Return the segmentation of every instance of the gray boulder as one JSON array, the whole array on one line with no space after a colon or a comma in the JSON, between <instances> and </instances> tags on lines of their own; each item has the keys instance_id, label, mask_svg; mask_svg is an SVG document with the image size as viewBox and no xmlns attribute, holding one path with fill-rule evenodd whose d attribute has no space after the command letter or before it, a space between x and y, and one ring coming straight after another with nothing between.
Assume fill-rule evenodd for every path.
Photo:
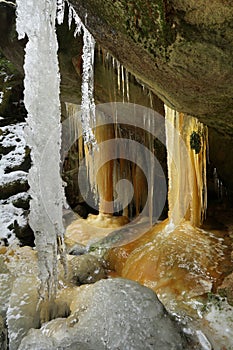
<instances>
[{"instance_id":1,"label":"gray boulder","mask_svg":"<svg viewBox=\"0 0 233 350\"><path fill-rule=\"evenodd\" d=\"M94 284L83 286L77 289L77 293L71 305L71 315L66 319L58 318L43 325L40 330L31 330L27 336L22 340L19 350L39 349L44 350L48 349L53 350L58 349L81 350L88 349L97 350L145 350L149 349L168 350L188 349L188 345L185 338L176 322L171 318L153 291L133 281L119 278L113 279L102 280ZM42 348L41 340L43 334L45 343Z\"/></svg>"}]
</instances>

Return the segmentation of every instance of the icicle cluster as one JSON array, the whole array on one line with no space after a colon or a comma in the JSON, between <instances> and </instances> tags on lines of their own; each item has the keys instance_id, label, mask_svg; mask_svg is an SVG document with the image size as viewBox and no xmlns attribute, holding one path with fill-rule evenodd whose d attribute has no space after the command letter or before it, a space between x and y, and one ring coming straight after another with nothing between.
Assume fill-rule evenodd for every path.
<instances>
[{"instance_id":1,"label":"icicle cluster","mask_svg":"<svg viewBox=\"0 0 233 350\"><path fill-rule=\"evenodd\" d=\"M122 102L129 102L130 100L129 78L129 73L127 69L114 57L108 52L107 52L102 48L99 47L99 55L102 55L103 61L103 63L109 67L110 69L110 67L116 72L117 76L117 90L122 96Z\"/></svg>"},{"instance_id":2,"label":"icicle cluster","mask_svg":"<svg viewBox=\"0 0 233 350\"><path fill-rule=\"evenodd\" d=\"M207 205L206 163L207 150L208 146L208 129L194 117L176 112L165 105L166 119L166 133L168 156L168 167L169 189L168 195L169 209L169 218L175 225L179 224L182 219L190 220L193 225L200 226L205 217ZM200 135L201 142L199 152L191 148L190 143L190 137L194 132Z\"/></svg>"},{"instance_id":3,"label":"icicle cluster","mask_svg":"<svg viewBox=\"0 0 233 350\"><path fill-rule=\"evenodd\" d=\"M98 111L96 116L97 120L97 127L95 131L95 136L98 143L99 149L91 153L88 148L82 145L82 138L77 140L78 144L79 156L78 166L82 168L82 182L82 187L87 178L89 182L82 191L84 199L90 197L89 189L91 190L95 205L99 204L96 209L103 213L108 213L121 212L124 216L129 217L138 216L144 207L148 197L148 213L151 223L154 212L154 182L156 176L150 154L154 154L154 137L146 131L150 129L152 132L154 127L152 118L147 115L146 110L144 116L144 128L137 133L131 129L118 123L114 124L114 119L107 119L105 114ZM79 127L80 119L79 120L80 110L78 105L67 103L67 112L70 122L71 134L76 135L80 129ZM129 144L132 148L133 140L146 147L139 146L140 152L133 153L129 155ZM144 175L142 164L147 168ZM110 123L106 125L106 119ZM85 165L81 162L85 159ZM150 190L147 193L147 185ZM132 158L131 162L127 159ZM110 141L108 145L105 142ZM147 150L152 152L148 154ZM128 145L126 141L130 141Z\"/></svg>"},{"instance_id":4,"label":"icicle cluster","mask_svg":"<svg viewBox=\"0 0 233 350\"><path fill-rule=\"evenodd\" d=\"M32 165L28 177L31 199L29 221L35 235L35 241L38 254L39 271L41 283L40 294L43 299L54 297L56 293L57 279L57 258L58 240L62 245L64 230L62 220L63 191L60 173L60 157L61 135L59 91L60 80L57 53L58 45L55 31L56 9L56 2L44 0L17 0L17 19L16 24L19 40L27 35L28 41L26 45L24 69L25 73L24 86L24 103L28 112L26 134L26 140L31 149Z\"/></svg>"},{"instance_id":5,"label":"icicle cluster","mask_svg":"<svg viewBox=\"0 0 233 350\"><path fill-rule=\"evenodd\" d=\"M92 129L95 124L95 114L94 91L94 63L95 41L92 35L87 29L81 20L74 8L70 5L68 1L62 0L57 0L57 20L60 25L64 19L64 13L65 3L67 3L69 8L68 23L70 29L73 20L76 27L74 32L74 36L79 35L83 32L83 50L82 59L83 63L82 82L81 90L82 94L81 109L81 120L82 124L83 134L84 143L88 145L91 148L96 145L95 137Z\"/></svg>"}]
</instances>

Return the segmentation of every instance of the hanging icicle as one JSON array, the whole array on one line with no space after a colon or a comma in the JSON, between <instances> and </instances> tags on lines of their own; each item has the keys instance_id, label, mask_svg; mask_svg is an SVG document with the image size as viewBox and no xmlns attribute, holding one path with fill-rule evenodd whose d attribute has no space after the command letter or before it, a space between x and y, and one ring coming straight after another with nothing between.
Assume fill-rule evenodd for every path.
<instances>
[{"instance_id":1,"label":"hanging icicle","mask_svg":"<svg viewBox=\"0 0 233 350\"><path fill-rule=\"evenodd\" d=\"M26 45L24 69L25 73L24 86L24 102L28 113L26 135L27 143L31 149L32 166L28 177L31 198L29 220L30 225L34 232L36 247L38 254L39 275L41 282L40 295L43 300L54 298L56 294L57 280L57 251L60 244L62 249L64 230L62 220L62 207L64 200L64 196L60 174L60 158L61 136L59 89L60 80L57 53L58 45L55 31L56 7L56 2L49 2L45 0L17 0L17 17L16 26L19 38L24 38L27 34L28 41ZM62 16L60 12L60 20Z\"/></svg>"},{"instance_id":2,"label":"hanging icicle","mask_svg":"<svg viewBox=\"0 0 233 350\"><path fill-rule=\"evenodd\" d=\"M95 137L93 133L92 129L95 125L95 114L94 91L94 59L95 41L92 35L88 31L84 26L83 29L83 39L84 43L83 48L83 53L82 57L83 61L82 87L81 118L81 120L83 129L83 133L84 143L92 146L96 145Z\"/></svg>"},{"instance_id":3,"label":"hanging icicle","mask_svg":"<svg viewBox=\"0 0 233 350\"><path fill-rule=\"evenodd\" d=\"M81 119L83 131L83 135L84 143L88 145L89 149L96 145L95 137L92 129L95 125L95 114L94 91L94 64L95 42L94 38L84 25L74 8L70 5L68 1L58 0L57 15L57 19L59 24L61 24L63 20L64 16L64 11L65 3L67 3L69 8L68 21L69 28L71 28L72 21L76 22L75 23L75 27L74 36L79 35L83 32L83 53L82 57L83 65L82 81L81 90L82 94L81 109Z\"/></svg>"},{"instance_id":4,"label":"hanging icicle","mask_svg":"<svg viewBox=\"0 0 233 350\"><path fill-rule=\"evenodd\" d=\"M64 18L65 6L65 1L63 0L57 0L57 21L59 25L63 23Z\"/></svg>"}]
</instances>

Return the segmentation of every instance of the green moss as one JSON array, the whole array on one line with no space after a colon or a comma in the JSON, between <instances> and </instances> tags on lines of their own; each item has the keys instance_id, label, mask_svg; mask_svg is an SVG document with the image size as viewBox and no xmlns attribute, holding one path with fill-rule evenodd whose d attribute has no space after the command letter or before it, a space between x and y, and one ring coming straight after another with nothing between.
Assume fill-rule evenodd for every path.
<instances>
[{"instance_id":1,"label":"green moss","mask_svg":"<svg viewBox=\"0 0 233 350\"><path fill-rule=\"evenodd\" d=\"M90 17L91 27L98 27L98 34L100 38L105 36L104 28L110 29L110 34L113 38L123 34L127 37L129 37L143 49L147 50L152 56L159 56L163 58L166 54L166 49L174 40L172 26L173 16L167 15L168 7L167 0L157 0L153 1L137 0L115 0L114 2L110 0L102 1L104 0L90 0L83 5ZM103 33L99 32L103 29Z\"/></svg>"},{"instance_id":2,"label":"green moss","mask_svg":"<svg viewBox=\"0 0 233 350\"><path fill-rule=\"evenodd\" d=\"M169 22L166 19L166 7L165 1L161 0L157 0L156 2L152 2L146 1L139 0L135 1L123 1L125 10L125 20L124 25L127 32L130 36L136 43L140 43L144 49L145 49L150 53L155 56L163 56L166 52L166 47L170 44L171 40L171 30Z\"/></svg>"},{"instance_id":3,"label":"green moss","mask_svg":"<svg viewBox=\"0 0 233 350\"><path fill-rule=\"evenodd\" d=\"M213 306L220 311L224 309L223 307L223 303L226 299L223 297L219 295L215 294L211 292L210 291L207 295L207 300L204 304L201 310L203 312L209 312Z\"/></svg>"},{"instance_id":4,"label":"green moss","mask_svg":"<svg viewBox=\"0 0 233 350\"><path fill-rule=\"evenodd\" d=\"M190 136L190 145L191 149L195 150L195 153L198 154L200 153L201 148L202 144L201 139L201 135L197 132L193 131L191 135Z\"/></svg>"}]
</instances>

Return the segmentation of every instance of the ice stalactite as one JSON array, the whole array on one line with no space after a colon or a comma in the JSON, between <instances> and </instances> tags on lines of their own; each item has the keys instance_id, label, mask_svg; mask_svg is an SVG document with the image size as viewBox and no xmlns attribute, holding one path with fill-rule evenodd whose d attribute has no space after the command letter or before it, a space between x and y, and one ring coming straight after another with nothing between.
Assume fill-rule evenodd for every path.
<instances>
[{"instance_id":1,"label":"ice stalactite","mask_svg":"<svg viewBox=\"0 0 233 350\"><path fill-rule=\"evenodd\" d=\"M81 91L82 93L81 110L82 111L81 116L84 143L90 148L96 145L95 137L92 129L95 124L95 113L94 90L94 61L95 45L95 41L91 33L87 29L83 23L73 7L67 2L69 9L69 13L68 22L70 29L72 21L75 21L76 28L74 32L74 36L79 35L83 32L83 39L82 70L82 80ZM62 23L64 15L64 7L65 1L59 0L58 13L58 23Z\"/></svg>"},{"instance_id":2,"label":"ice stalactite","mask_svg":"<svg viewBox=\"0 0 233 350\"><path fill-rule=\"evenodd\" d=\"M64 195L60 173L60 158L61 136L59 89L60 80L57 53L58 45L55 31L56 9L56 1L17 0L17 20L16 24L19 40L27 36L28 40L25 51L24 69L25 73L24 86L24 102L28 113L26 133L26 140L31 149L32 165L28 178L31 196L29 221L35 235L36 248L38 253L39 276L41 281L40 296L44 299L51 299L56 296L57 278L57 250L62 243L64 230L62 220L62 208Z\"/></svg>"},{"instance_id":3,"label":"ice stalactite","mask_svg":"<svg viewBox=\"0 0 233 350\"><path fill-rule=\"evenodd\" d=\"M115 84L117 88L115 92L114 91L114 95L115 101L118 94L122 99L121 102L129 102L130 100L130 91L129 87L130 83L130 74L128 70L113 56L107 51L106 52L103 48L99 47L99 56L101 56L102 54L103 65L110 70L112 70L116 75L116 84Z\"/></svg>"},{"instance_id":4,"label":"ice stalactite","mask_svg":"<svg viewBox=\"0 0 233 350\"><path fill-rule=\"evenodd\" d=\"M166 116L166 133L168 156L168 167L169 189L168 193L169 211L169 218L176 226L184 218L189 221L195 226L199 226L204 221L207 205L206 163L206 157L208 145L208 129L194 117L177 112L168 107L165 108Z\"/></svg>"},{"instance_id":5,"label":"ice stalactite","mask_svg":"<svg viewBox=\"0 0 233 350\"><path fill-rule=\"evenodd\" d=\"M83 53L82 57L83 61L82 86L81 118L83 130L84 143L93 145L96 143L94 133L93 135L92 127L94 127L95 121L95 114L94 91L94 61L95 41L93 37L85 27L83 27L83 39L84 43L83 48Z\"/></svg>"},{"instance_id":6,"label":"ice stalactite","mask_svg":"<svg viewBox=\"0 0 233 350\"><path fill-rule=\"evenodd\" d=\"M57 20L58 24L62 24L64 19L65 5L65 1L63 0L57 0Z\"/></svg>"},{"instance_id":7,"label":"ice stalactite","mask_svg":"<svg viewBox=\"0 0 233 350\"><path fill-rule=\"evenodd\" d=\"M98 148L89 153L88 147L83 146L81 137L78 141L79 158L78 163L80 167L79 177L79 184L85 201L88 197L92 197L97 209L102 214L112 215L113 213L117 213L127 217L132 218L139 215L145 206L148 196L148 210L147 214L152 222L155 209L154 183L156 175L152 162L151 155L155 153L154 144L154 137L145 130L156 128L155 127L146 112L144 116L145 120L144 129L139 129L133 126L121 125L118 120L117 126L115 123L117 119L116 112L113 107L111 112L114 115L105 114L97 108L96 117L96 127L94 131ZM80 111L79 106L69 103L67 107L68 120L70 120L70 126L74 135L80 132ZM141 152L130 153L129 146L138 143Z\"/></svg>"}]
</instances>

